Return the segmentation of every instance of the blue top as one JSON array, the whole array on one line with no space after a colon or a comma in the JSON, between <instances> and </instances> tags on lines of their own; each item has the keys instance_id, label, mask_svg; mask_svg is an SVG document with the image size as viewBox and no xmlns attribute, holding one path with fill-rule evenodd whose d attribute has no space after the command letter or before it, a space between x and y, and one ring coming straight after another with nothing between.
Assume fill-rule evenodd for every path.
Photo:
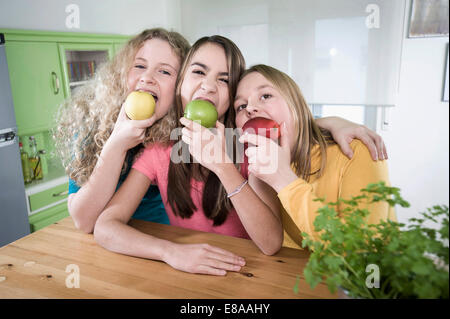
<instances>
[{"instance_id":1,"label":"blue top","mask_svg":"<svg viewBox=\"0 0 450 319\"><path fill-rule=\"evenodd\" d=\"M152 185L148 188L147 192L136 210L132 218L164 224L169 224L169 220L162 201L158 187L156 185ZM131 168L132 164L132 156L126 156L129 158L126 172L120 176L116 191L125 180ZM76 193L80 188L73 179L69 179L69 194Z\"/></svg>"}]
</instances>

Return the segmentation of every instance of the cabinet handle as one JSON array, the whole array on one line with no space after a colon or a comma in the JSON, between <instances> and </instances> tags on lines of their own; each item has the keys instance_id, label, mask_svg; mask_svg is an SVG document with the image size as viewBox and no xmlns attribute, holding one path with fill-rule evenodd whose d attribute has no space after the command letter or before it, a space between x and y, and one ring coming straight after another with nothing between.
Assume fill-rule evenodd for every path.
<instances>
[{"instance_id":1,"label":"cabinet handle","mask_svg":"<svg viewBox=\"0 0 450 319\"><path fill-rule=\"evenodd\" d=\"M62 192L52 194L53 197L59 197L61 196L68 195L68 190L64 190L66 191L60 191Z\"/></svg>"},{"instance_id":2,"label":"cabinet handle","mask_svg":"<svg viewBox=\"0 0 450 319\"><path fill-rule=\"evenodd\" d=\"M54 89L53 91L55 95L59 93L60 86L59 81L59 79L57 75L53 70L51 73L53 79L53 83Z\"/></svg>"}]
</instances>

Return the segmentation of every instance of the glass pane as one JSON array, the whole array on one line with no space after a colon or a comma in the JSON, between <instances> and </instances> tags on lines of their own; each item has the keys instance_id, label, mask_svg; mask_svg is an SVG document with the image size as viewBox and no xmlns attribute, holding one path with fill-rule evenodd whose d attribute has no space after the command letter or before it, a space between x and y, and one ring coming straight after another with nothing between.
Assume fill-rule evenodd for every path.
<instances>
[{"instance_id":1,"label":"glass pane","mask_svg":"<svg viewBox=\"0 0 450 319\"><path fill-rule=\"evenodd\" d=\"M108 53L106 50L96 51L87 51L68 50L66 53L67 67L69 78L70 86L72 88L92 78L98 66L108 60Z\"/></svg>"},{"instance_id":2,"label":"glass pane","mask_svg":"<svg viewBox=\"0 0 450 319\"><path fill-rule=\"evenodd\" d=\"M322 105L321 112L321 117L338 116L359 124L365 125L365 106L357 106L335 105Z\"/></svg>"}]
</instances>

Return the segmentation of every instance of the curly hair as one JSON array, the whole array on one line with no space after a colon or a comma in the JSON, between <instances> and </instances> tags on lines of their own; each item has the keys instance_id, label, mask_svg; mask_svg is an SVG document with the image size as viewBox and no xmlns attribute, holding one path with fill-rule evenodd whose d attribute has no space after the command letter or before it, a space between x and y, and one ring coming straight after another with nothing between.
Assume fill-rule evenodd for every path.
<instances>
[{"instance_id":1,"label":"curly hair","mask_svg":"<svg viewBox=\"0 0 450 319\"><path fill-rule=\"evenodd\" d=\"M80 186L85 185L93 171L102 150L111 134L128 91L127 82L128 73L132 65L136 54L146 41L155 38L167 41L171 46L182 63L190 47L188 41L179 33L159 28L145 30L128 41L112 60L101 66L93 79L87 84L79 88L59 107L56 117L57 125L52 131L56 153L61 159L67 175ZM174 124L171 119L166 116L156 122L146 130L144 145L155 142L167 143L171 128ZM126 156L134 158L136 151L129 150ZM128 168L126 159L122 169L122 173Z\"/></svg>"}]
</instances>

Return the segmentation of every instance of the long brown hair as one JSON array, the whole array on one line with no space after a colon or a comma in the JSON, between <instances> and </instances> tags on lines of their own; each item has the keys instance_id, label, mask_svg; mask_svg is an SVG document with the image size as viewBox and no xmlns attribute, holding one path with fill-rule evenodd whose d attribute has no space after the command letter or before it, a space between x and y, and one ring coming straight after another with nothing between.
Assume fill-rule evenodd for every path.
<instances>
[{"instance_id":1,"label":"long brown hair","mask_svg":"<svg viewBox=\"0 0 450 319\"><path fill-rule=\"evenodd\" d=\"M245 71L245 61L238 47L230 40L221 36L216 35L208 37L204 37L200 39L193 45L186 58L179 74L176 86L176 94L175 99L176 107L171 110L172 114L178 121L183 115L183 110L181 98L181 88L184 77L191 62L192 57L199 48L208 43L220 46L224 49L227 60L229 78L228 79L229 98L230 104L227 111L224 116L224 125L228 128L235 128L235 111L232 105L240 76ZM197 208L194 204L191 197L191 179L195 177L194 172L201 172L200 164L196 163L192 163L192 156L189 163L182 162L176 164L171 161L169 166L167 191L168 195L168 201L172 208L175 214L183 218L189 218ZM203 193L202 206L206 217L214 221L214 226L220 225L225 221L229 211L232 209L231 201L227 198L225 189L217 176L211 172L198 177L205 182ZM178 142L185 146L179 135ZM178 151L178 149L173 148L172 152Z\"/></svg>"},{"instance_id":2,"label":"long brown hair","mask_svg":"<svg viewBox=\"0 0 450 319\"><path fill-rule=\"evenodd\" d=\"M244 72L241 79L251 73L256 72L260 74L273 84L283 97L289 107L294 120L295 128L297 134L295 137L295 147L291 154L291 163L297 176L309 181L311 175L318 174L318 176L322 176L326 163L326 149L327 145L335 143L329 131L319 128L315 122L312 114L297 84L286 74L270 66L260 64L253 66ZM321 167L316 171L311 173L311 153L314 145L319 145L319 150L321 157Z\"/></svg>"},{"instance_id":3,"label":"long brown hair","mask_svg":"<svg viewBox=\"0 0 450 319\"><path fill-rule=\"evenodd\" d=\"M176 32L172 32L161 28L146 29L128 41L113 59L102 66L96 74L95 78L87 84L75 91L71 98L67 99L59 109L56 119L57 123L56 128L52 131L57 153L62 161L67 174L80 186L87 182L99 158L102 149L112 132L128 90L127 83L128 73L133 63L136 54L146 41L155 38L167 41L182 62L190 47L189 43L183 36ZM156 142L167 138L169 128L165 116L146 130L145 143ZM127 159L135 157L136 149L127 151ZM125 160L122 171L126 170L128 160ZM142 147L139 144L136 148Z\"/></svg>"}]
</instances>

